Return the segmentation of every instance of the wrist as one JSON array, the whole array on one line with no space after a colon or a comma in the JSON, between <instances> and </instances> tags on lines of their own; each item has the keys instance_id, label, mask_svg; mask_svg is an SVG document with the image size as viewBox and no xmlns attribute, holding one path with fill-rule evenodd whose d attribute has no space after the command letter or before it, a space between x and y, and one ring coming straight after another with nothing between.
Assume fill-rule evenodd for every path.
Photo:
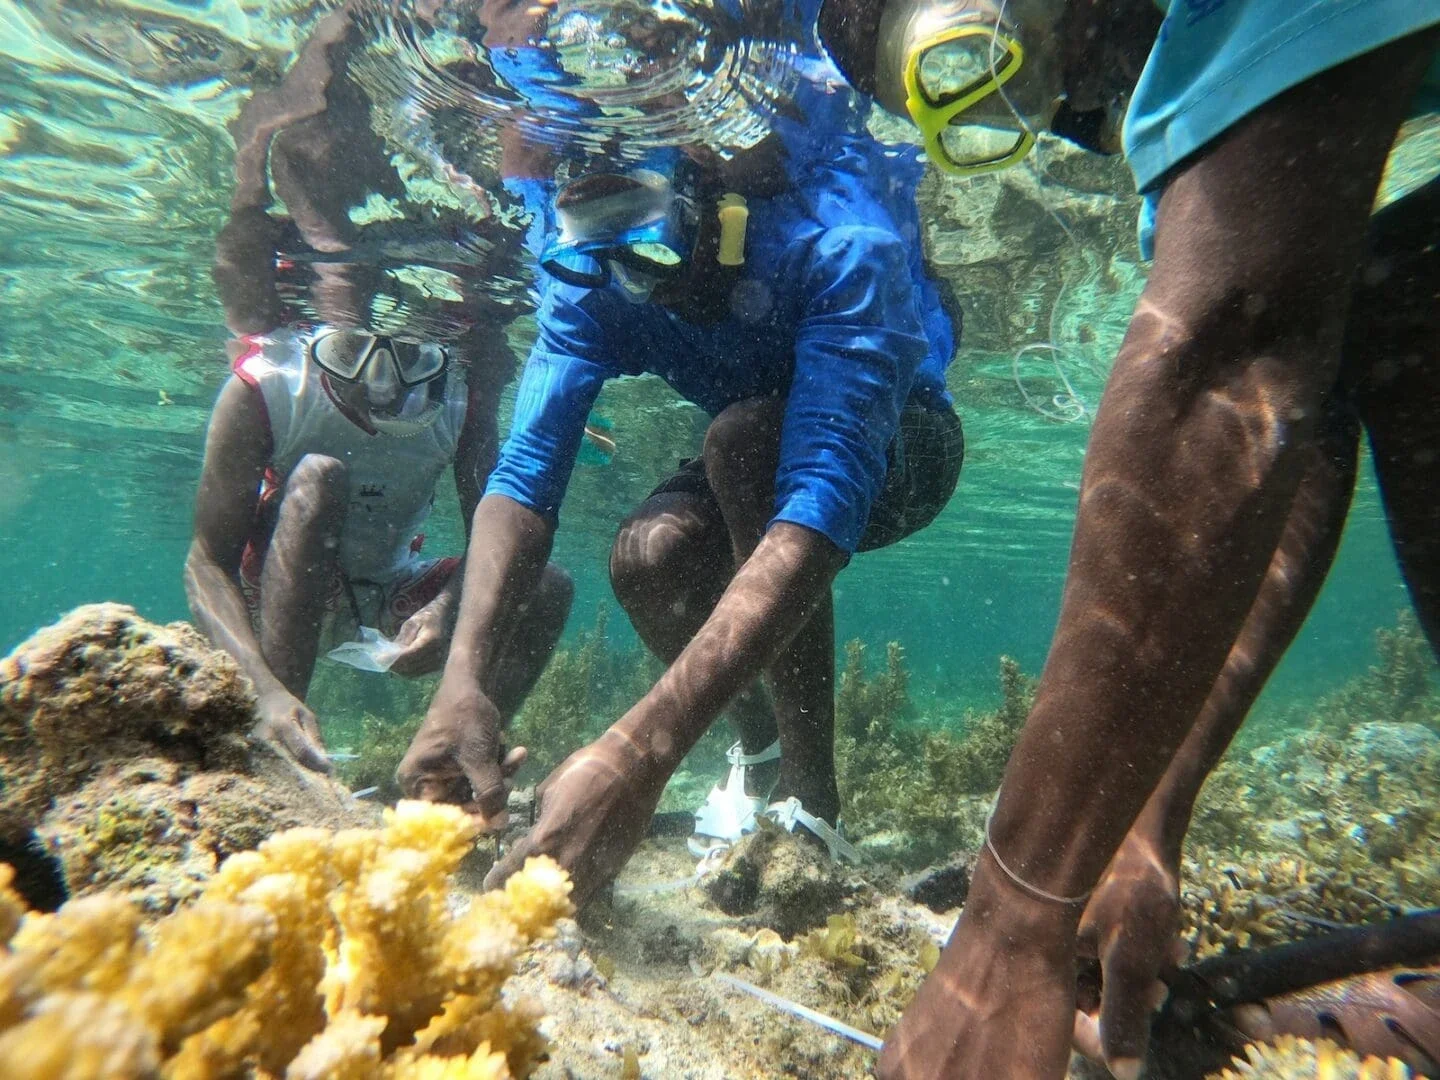
<instances>
[{"instance_id":1,"label":"wrist","mask_svg":"<svg viewBox=\"0 0 1440 1080\"><path fill-rule=\"evenodd\" d=\"M452 575L451 580L436 596L429 605L435 612L443 618L447 627L453 628L460 604L460 589L455 582L456 575Z\"/></svg>"},{"instance_id":2,"label":"wrist","mask_svg":"<svg viewBox=\"0 0 1440 1080\"><path fill-rule=\"evenodd\" d=\"M1188 801L1173 805L1157 797L1152 797L1134 823L1126 839L1144 845L1151 851L1157 853L1167 867L1178 871L1185 836L1193 807Z\"/></svg>"},{"instance_id":3,"label":"wrist","mask_svg":"<svg viewBox=\"0 0 1440 1080\"><path fill-rule=\"evenodd\" d=\"M1003 929L1007 939L1052 938L1058 936L1074 936L1085 907L1084 903L1061 903L1035 896L1014 882L995 862L990 851L982 848L966 903L966 912L974 922L996 929Z\"/></svg>"},{"instance_id":4,"label":"wrist","mask_svg":"<svg viewBox=\"0 0 1440 1080\"><path fill-rule=\"evenodd\" d=\"M664 726L646 722L644 718L633 715L636 710L631 710L602 735L602 739L612 744L628 763L636 778L667 780L678 767L688 749L677 742L673 732Z\"/></svg>"}]
</instances>

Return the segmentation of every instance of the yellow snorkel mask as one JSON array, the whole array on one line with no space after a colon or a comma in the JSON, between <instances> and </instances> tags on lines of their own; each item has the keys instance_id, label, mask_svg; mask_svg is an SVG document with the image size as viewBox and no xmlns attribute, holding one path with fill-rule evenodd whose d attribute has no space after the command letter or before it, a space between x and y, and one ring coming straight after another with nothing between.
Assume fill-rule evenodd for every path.
<instances>
[{"instance_id":1,"label":"yellow snorkel mask","mask_svg":"<svg viewBox=\"0 0 1440 1080\"><path fill-rule=\"evenodd\" d=\"M880 22L875 71L876 91L881 104L897 115L908 115L921 131L927 156L943 171L955 175L976 175L1011 167L1023 159L1033 147L1037 131L1045 127L1054 108L1049 94L1034 100L1037 87L1011 83L1026 64L1027 54L1013 25L1005 17L1006 4L982 0L890 0Z\"/></svg>"}]
</instances>

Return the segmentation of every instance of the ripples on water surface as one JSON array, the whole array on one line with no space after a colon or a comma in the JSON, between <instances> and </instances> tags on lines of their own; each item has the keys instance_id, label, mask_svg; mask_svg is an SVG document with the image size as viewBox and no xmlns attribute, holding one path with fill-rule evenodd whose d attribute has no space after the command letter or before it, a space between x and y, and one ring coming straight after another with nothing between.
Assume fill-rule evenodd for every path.
<instances>
[{"instance_id":1,"label":"ripples on water surface","mask_svg":"<svg viewBox=\"0 0 1440 1080\"><path fill-rule=\"evenodd\" d=\"M0 651L75 602L122 598L159 619L185 615L179 575L208 407L226 372L224 319L208 272L233 189L233 144L227 130L253 85L272 85L325 10L308 4L0 2L0 574L7 599L0 612ZM1036 155L1045 173L926 185L932 254L967 307L967 340L951 373L970 443L959 495L933 528L893 550L861 558L840 582L841 633L905 640L921 679L944 669L952 682L989 685L997 652L1014 652L1038 668L1055 613L1090 413L1143 277L1130 234L1134 203L1118 185L1097 190L1056 147ZM377 39L353 68L376 102L372 123L407 183L404 197L446 228L379 230L388 254L376 255L410 304L445 313L446 281L459 280L466 258L485 266L489 230L523 226L516 205L494 194L494 117L509 116L537 136L632 149L699 137L723 153L763 138L793 74L794 42L746 40L704 5L664 4L557 4L549 11L560 92L592 101L588 115L524 105L514 87L484 63L473 18L432 4L371 5L362 10ZM604 554L615 522L675 458L692 452L702 421L656 382L607 389L599 409L614 421L621 452L614 465L578 471L558 551L581 581L580 626L604 593ZM1332 586L1289 668L1314 670L1355 650L1402 602L1368 482ZM523 300L526 270L519 265L482 282L497 304ZM435 520L436 543L458 542L453 505L442 502ZM1061 214L1075 239L1067 239L1041 203ZM482 196L455 186L455 172L474 181ZM424 93L413 91L416 68L430 72ZM1059 351L1017 350L1053 338ZM625 440L643 422L646 446ZM673 434L673 445L655 444L654 432ZM512 328L523 349L527 319Z\"/></svg>"}]
</instances>

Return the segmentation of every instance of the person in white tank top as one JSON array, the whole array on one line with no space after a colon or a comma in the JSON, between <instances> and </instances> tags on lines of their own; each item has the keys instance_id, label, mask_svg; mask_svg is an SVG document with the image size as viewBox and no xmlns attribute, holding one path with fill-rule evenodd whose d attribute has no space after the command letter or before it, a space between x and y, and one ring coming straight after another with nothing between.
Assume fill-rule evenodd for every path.
<instances>
[{"instance_id":1,"label":"person in white tank top","mask_svg":"<svg viewBox=\"0 0 1440 1080\"><path fill-rule=\"evenodd\" d=\"M460 557L422 558L423 526L442 473L453 468L466 530L495 457L498 386L490 364L473 365L441 345L322 326L247 336L211 417L196 508L194 537L186 564L186 587L196 622L212 641L236 657L257 688L261 735L277 741L309 768L329 770L316 716L303 702L320 648L354 636L358 625L376 626L403 647L390 669L405 676L429 673L443 665L460 603ZM509 642L496 690L512 714L544 667L567 617L573 588L563 570L551 564L528 605L526 618Z\"/></svg>"}]
</instances>

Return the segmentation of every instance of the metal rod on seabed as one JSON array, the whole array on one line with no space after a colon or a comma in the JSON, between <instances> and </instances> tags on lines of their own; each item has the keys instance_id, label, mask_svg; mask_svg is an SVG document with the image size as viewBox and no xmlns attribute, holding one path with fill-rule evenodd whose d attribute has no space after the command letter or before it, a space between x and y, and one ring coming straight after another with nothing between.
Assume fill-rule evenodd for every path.
<instances>
[{"instance_id":1,"label":"metal rod on seabed","mask_svg":"<svg viewBox=\"0 0 1440 1080\"><path fill-rule=\"evenodd\" d=\"M882 1049L883 1039L846 1024L834 1018L778 995L730 974L716 971L714 978L790 1014L806 1020L851 1040L874 1051Z\"/></svg>"}]
</instances>

